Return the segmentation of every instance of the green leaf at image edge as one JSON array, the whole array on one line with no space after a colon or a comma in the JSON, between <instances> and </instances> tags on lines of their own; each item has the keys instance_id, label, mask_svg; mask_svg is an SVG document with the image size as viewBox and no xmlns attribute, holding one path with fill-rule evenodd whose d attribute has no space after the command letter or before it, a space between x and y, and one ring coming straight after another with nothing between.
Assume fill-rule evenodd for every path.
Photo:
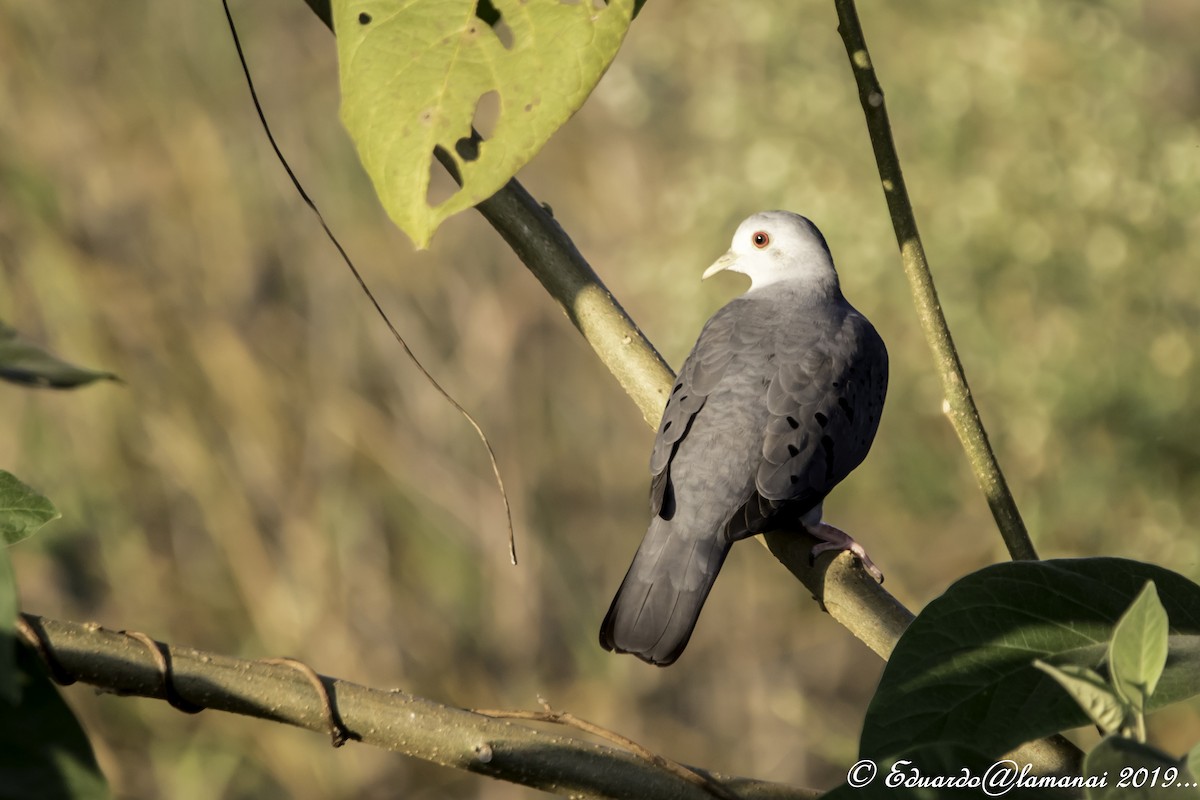
<instances>
[{"instance_id":1,"label":"green leaf at image edge","mask_svg":"<svg viewBox=\"0 0 1200 800\"><path fill-rule=\"evenodd\" d=\"M36 656L24 645L17 647L18 676L24 685L20 704L0 703L0 798L37 798L41 800L103 800L110 797L108 787L96 761L92 747L77 719L46 675ZM0 644L11 649L14 642L9 639Z\"/></svg>"},{"instance_id":2,"label":"green leaf at image edge","mask_svg":"<svg viewBox=\"0 0 1200 800\"><path fill-rule=\"evenodd\" d=\"M19 610L18 596L10 558L6 547L0 546L0 704L7 703L14 706L20 702L22 689L16 666L16 621Z\"/></svg>"},{"instance_id":3,"label":"green leaf at image edge","mask_svg":"<svg viewBox=\"0 0 1200 800\"><path fill-rule=\"evenodd\" d=\"M0 545L16 543L34 534L47 523L60 517L60 513L48 499L25 484L9 472L0 469Z\"/></svg>"},{"instance_id":4,"label":"green leaf at image edge","mask_svg":"<svg viewBox=\"0 0 1200 800\"><path fill-rule=\"evenodd\" d=\"M32 535L45 524L61 515L48 499L26 485L10 473L0 469L0 703L17 704L22 697L14 660L15 626L18 609L17 590L7 547Z\"/></svg>"},{"instance_id":5,"label":"green leaf at image edge","mask_svg":"<svg viewBox=\"0 0 1200 800\"><path fill-rule=\"evenodd\" d=\"M98 380L119 380L113 373L82 368L59 359L38 346L24 339L11 327L0 321L0 379L27 386L62 389L76 388Z\"/></svg>"},{"instance_id":6,"label":"green leaf at image edge","mask_svg":"<svg viewBox=\"0 0 1200 800\"><path fill-rule=\"evenodd\" d=\"M1033 667L1033 659L1099 668L1115 625L1149 579L1154 581L1170 620L1170 655L1156 694L1152 698L1151 709L1200 693L1193 664L1200 655L1200 586L1173 572L1153 565L1122 559L1098 558L996 564L960 579L926 607L897 643L866 715L860 746L861 757L883 759L929 743L965 742L994 758L1027 741L1088 724L1087 716L1053 679Z\"/></svg>"}]
</instances>

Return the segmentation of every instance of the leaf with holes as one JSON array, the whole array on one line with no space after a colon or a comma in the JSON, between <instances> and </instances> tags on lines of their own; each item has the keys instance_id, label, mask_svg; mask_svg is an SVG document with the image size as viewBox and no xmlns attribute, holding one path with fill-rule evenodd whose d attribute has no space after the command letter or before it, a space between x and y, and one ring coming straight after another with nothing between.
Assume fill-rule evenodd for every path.
<instances>
[{"instance_id":1,"label":"leaf with holes","mask_svg":"<svg viewBox=\"0 0 1200 800\"><path fill-rule=\"evenodd\" d=\"M583 103L614 58L631 21L635 0L496 0L481 5L477 0L334 0L333 17L337 38L342 99L341 116L382 202L395 223L423 249L442 220L490 197L514 176ZM442 201L431 204L429 194L435 147L454 159L463 187ZM478 111L484 139L477 147L470 137Z\"/></svg>"}]
</instances>

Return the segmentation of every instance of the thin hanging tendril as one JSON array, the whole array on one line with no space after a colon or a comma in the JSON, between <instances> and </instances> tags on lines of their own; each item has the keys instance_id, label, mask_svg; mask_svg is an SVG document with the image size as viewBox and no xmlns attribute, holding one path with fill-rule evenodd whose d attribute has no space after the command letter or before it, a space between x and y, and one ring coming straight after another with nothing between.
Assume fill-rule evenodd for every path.
<instances>
[{"instance_id":1,"label":"thin hanging tendril","mask_svg":"<svg viewBox=\"0 0 1200 800\"><path fill-rule=\"evenodd\" d=\"M515 534L510 504L493 447L477 421L428 371L413 352L382 307L339 241L330 228L317 206L305 190L281 151L272 132L257 94L227 0L221 0L232 37L254 106L267 138L275 154L303 201L315 215L324 231L373 307L410 360L428 381L468 422L474 429L487 451L493 473L503 502L507 522L510 560L513 565L518 564L515 543Z\"/></svg>"}]
</instances>

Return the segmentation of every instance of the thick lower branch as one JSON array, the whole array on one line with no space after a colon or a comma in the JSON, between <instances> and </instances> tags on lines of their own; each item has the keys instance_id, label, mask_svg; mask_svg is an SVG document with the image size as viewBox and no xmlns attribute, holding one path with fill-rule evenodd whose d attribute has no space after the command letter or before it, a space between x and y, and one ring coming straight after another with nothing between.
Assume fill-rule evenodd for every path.
<instances>
[{"instance_id":1,"label":"thick lower branch","mask_svg":"<svg viewBox=\"0 0 1200 800\"><path fill-rule=\"evenodd\" d=\"M462 769L560 794L612 798L669 798L712 800L712 794L630 753L447 706L396 690L384 691L320 675L349 738L452 768ZM170 683L179 698L191 705L280 722L328 734L328 714L317 691L302 672L283 663L245 660L176 646L160 645L170 664ZM77 680L114 694L166 698L165 680L153 654L144 643L128 635L100 627L53 620L26 614L21 617L35 631L60 680ZM756 780L713 775L716 780L742 798L785 799L815 798L816 792Z\"/></svg>"}]
</instances>

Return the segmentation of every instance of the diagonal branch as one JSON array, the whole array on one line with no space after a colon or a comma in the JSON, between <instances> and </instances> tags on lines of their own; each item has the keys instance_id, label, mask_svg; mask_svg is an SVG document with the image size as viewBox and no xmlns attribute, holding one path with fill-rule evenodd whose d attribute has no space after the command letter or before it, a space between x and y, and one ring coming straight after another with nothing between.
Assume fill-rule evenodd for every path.
<instances>
[{"instance_id":1,"label":"diagonal branch","mask_svg":"<svg viewBox=\"0 0 1200 800\"><path fill-rule=\"evenodd\" d=\"M853 0L834 0L839 20L839 28L855 78L888 207L893 223L904 267L927 341L932 349L942 383L946 412L958 436L1012 558L1016 560L1037 560L1037 555L983 426L939 301L920 237L892 135L882 89L874 70Z\"/></svg>"},{"instance_id":2,"label":"diagonal branch","mask_svg":"<svg viewBox=\"0 0 1200 800\"><path fill-rule=\"evenodd\" d=\"M293 660L250 661L151 641L151 648L141 639L94 625L82 625L23 614L21 627L59 682L82 681L114 694L166 698L172 693L190 708L204 708L248 715L328 734L331 719L336 719L346 738L412 756L426 761L561 794L610 798L652 797L685 800L713 800L709 788L684 779L637 754L439 704L398 690L384 691L316 674ZM728 777L697 770L739 798L770 800L812 800L817 792L746 778ZM325 692L315 690L313 679L324 685Z\"/></svg>"}]
</instances>

